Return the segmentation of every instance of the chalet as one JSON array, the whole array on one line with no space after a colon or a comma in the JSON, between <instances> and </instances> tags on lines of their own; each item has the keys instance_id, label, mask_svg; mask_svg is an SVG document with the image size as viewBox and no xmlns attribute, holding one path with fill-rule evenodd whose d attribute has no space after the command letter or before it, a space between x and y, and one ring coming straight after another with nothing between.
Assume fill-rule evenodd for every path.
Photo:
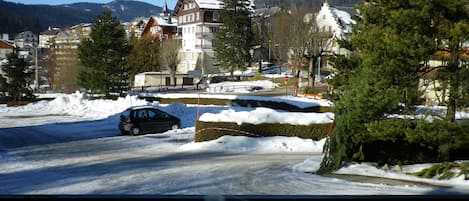
<instances>
[{"instance_id":1,"label":"chalet","mask_svg":"<svg viewBox=\"0 0 469 201\"><path fill-rule=\"evenodd\" d=\"M148 22L142 32L142 36L151 37L155 37L159 39L164 39L168 38L170 39L175 38L176 35L177 37L177 19L178 18L163 14L159 16L151 16L148 21Z\"/></svg>"},{"instance_id":2,"label":"chalet","mask_svg":"<svg viewBox=\"0 0 469 201\"><path fill-rule=\"evenodd\" d=\"M201 70L203 74L210 73L214 73L219 71L215 64L214 58L213 41L215 34L219 29L222 24L219 16L219 12L222 8L222 2L218 0L178 0L175 7L173 15L177 16L178 20L178 32L182 34L182 46L180 52L180 62L178 66L179 71L186 72L196 70Z\"/></svg>"},{"instance_id":3,"label":"chalet","mask_svg":"<svg viewBox=\"0 0 469 201\"><path fill-rule=\"evenodd\" d=\"M15 47L14 44L6 40L0 40L0 60L3 59L4 59L8 56L7 55L13 52Z\"/></svg>"},{"instance_id":4,"label":"chalet","mask_svg":"<svg viewBox=\"0 0 469 201\"><path fill-rule=\"evenodd\" d=\"M126 34L130 37L132 34L136 37L140 37L142 35L143 31L145 28L148 21L149 20L143 17L140 17L133 20L132 21L129 25L125 25Z\"/></svg>"}]
</instances>

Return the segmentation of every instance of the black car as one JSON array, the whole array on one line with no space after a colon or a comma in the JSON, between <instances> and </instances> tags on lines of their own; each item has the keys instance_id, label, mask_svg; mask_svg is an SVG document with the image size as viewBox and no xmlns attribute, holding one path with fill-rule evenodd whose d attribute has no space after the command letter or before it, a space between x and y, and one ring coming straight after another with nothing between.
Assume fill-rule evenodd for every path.
<instances>
[{"instance_id":1,"label":"black car","mask_svg":"<svg viewBox=\"0 0 469 201\"><path fill-rule=\"evenodd\" d=\"M119 128L123 135L127 134L136 135L150 133L158 133L176 129L180 128L180 119L168 113L158 109L151 106L137 106L133 107L130 107L120 114Z\"/></svg>"}]
</instances>

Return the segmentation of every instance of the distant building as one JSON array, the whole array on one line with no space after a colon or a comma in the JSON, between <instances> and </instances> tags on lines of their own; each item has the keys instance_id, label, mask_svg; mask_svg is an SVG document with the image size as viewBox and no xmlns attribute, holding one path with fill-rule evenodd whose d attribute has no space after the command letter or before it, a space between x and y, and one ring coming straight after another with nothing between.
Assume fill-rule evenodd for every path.
<instances>
[{"instance_id":1,"label":"distant building","mask_svg":"<svg viewBox=\"0 0 469 201\"><path fill-rule=\"evenodd\" d=\"M209 73L215 73L220 71L215 65L213 45L213 40L217 31L222 24L220 20L219 12L222 8L222 1L216 0L178 0L174 10L174 15L178 17L178 33L182 33L182 46L180 52L181 59L177 68L181 72L187 72L195 70L201 70L204 74Z\"/></svg>"},{"instance_id":2,"label":"distant building","mask_svg":"<svg viewBox=\"0 0 469 201\"><path fill-rule=\"evenodd\" d=\"M178 35L177 28L177 19L178 18L163 14L159 16L151 16L148 21L148 22L143 30L142 35L143 36L151 37L155 37L159 39L167 39L167 38L171 39Z\"/></svg>"},{"instance_id":3,"label":"distant building","mask_svg":"<svg viewBox=\"0 0 469 201\"><path fill-rule=\"evenodd\" d=\"M131 35L133 35L138 38L141 37L144 30L148 22L148 18L147 20L146 17L140 17L131 21L130 24L124 26L127 28L125 28L127 36L130 38Z\"/></svg>"},{"instance_id":4,"label":"distant building","mask_svg":"<svg viewBox=\"0 0 469 201\"><path fill-rule=\"evenodd\" d=\"M24 48L30 46L30 47L34 47L36 46L38 42L38 38L33 32L29 31L25 31L20 33L15 36L14 40L16 47L20 48Z\"/></svg>"},{"instance_id":5,"label":"distant building","mask_svg":"<svg viewBox=\"0 0 469 201\"><path fill-rule=\"evenodd\" d=\"M15 47L13 43L9 41L5 40L1 39L3 40L0 40L0 60L7 58L7 55L13 52Z\"/></svg>"},{"instance_id":6,"label":"distant building","mask_svg":"<svg viewBox=\"0 0 469 201\"><path fill-rule=\"evenodd\" d=\"M56 36L60 30L59 28L53 28L49 27L48 30L44 31L39 34L39 42L38 46L39 48L43 48L47 49L51 48L52 40L52 39L56 37Z\"/></svg>"},{"instance_id":7,"label":"distant building","mask_svg":"<svg viewBox=\"0 0 469 201\"><path fill-rule=\"evenodd\" d=\"M332 37L329 42L327 49L329 52L341 55L346 55L350 53L349 51L343 48L339 47L337 41L343 39L348 40L350 36L351 32L351 26L356 23L356 22L350 17L358 12L352 7L342 7L340 9L330 6L327 0L325 0L319 12L316 16L316 21L321 31L328 32L332 33Z\"/></svg>"},{"instance_id":8,"label":"distant building","mask_svg":"<svg viewBox=\"0 0 469 201\"><path fill-rule=\"evenodd\" d=\"M85 39L89 38L91 32L92 24L88 23L83 23L71 27L60 30L57 34L52 40L51 48L53 61L52 74L52 86L55 91L64 92L72 92L79 90L78 81L78 74L83 68L78 58L77 49L80 43Z\"/></svg>"}]
</instances>

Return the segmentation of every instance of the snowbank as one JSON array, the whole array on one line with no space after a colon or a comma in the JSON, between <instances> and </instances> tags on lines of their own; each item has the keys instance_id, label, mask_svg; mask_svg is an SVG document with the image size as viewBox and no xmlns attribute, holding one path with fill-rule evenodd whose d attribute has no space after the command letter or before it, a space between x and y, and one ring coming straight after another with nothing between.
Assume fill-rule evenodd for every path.
<instances>
[{"instance_id":1,"label":"snowbank","mask_svg":"<svg viewBox=\"0 0 469 201\"><path fill-rule=\"evenodd\" d=\"M273 137L253 138L242 136L224 136L215 140L204 142L193 142L183 145L178 148L182 151L209 151L232 152L256 152L265 153L294 152L321 153L326 139L319 141L314 141L310 139L303 139L295 137L281 137L283 136Z\"/></svg>"},{"instance_id":2,"label":"snowbank","mask_svg":"<svg viewBox=\"0 0 469 201\"><path fill-rule=\"evenodd\" d=\"M222 111L216 114L212 113L204 113L199 119L200 121L209 122L235 122L239 125L246 123L255 124L270 123L276 123L296 125L306 125L327 123L331 123L334 118L334 113L315 113L283 112L279 112L269 108L263 108L261 107L251 111L236 111L232 109Z\"/></svg>"}]
</instances>

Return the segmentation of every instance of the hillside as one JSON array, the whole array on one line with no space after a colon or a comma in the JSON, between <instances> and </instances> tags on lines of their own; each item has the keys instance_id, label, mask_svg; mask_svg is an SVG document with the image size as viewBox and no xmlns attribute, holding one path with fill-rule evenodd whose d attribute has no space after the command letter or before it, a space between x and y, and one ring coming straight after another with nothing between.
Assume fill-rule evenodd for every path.
<instances>
[{"instance_id":1,"label":"hillside","mask_svg":"<svg viewBox=\"0 0 469 201\"><path fill-rule=\"evenodd\" d=\"M85 22L93 22L96 16L102 13L104 9L108 9L112 11L113 15L124 22L127 22L137 17L154 15L159 13L162 9L161 7L142 2L129 0L115 0L107 4L89 3L77 3L53 6L47 5L29 5L13 3L1 0L0 1L0 27L2 27L1 33L9 33L10 37L22 31L30 30L36 33L46 30L48 26L55 27L63 27Z\"/></svg>"}]
</instances>

